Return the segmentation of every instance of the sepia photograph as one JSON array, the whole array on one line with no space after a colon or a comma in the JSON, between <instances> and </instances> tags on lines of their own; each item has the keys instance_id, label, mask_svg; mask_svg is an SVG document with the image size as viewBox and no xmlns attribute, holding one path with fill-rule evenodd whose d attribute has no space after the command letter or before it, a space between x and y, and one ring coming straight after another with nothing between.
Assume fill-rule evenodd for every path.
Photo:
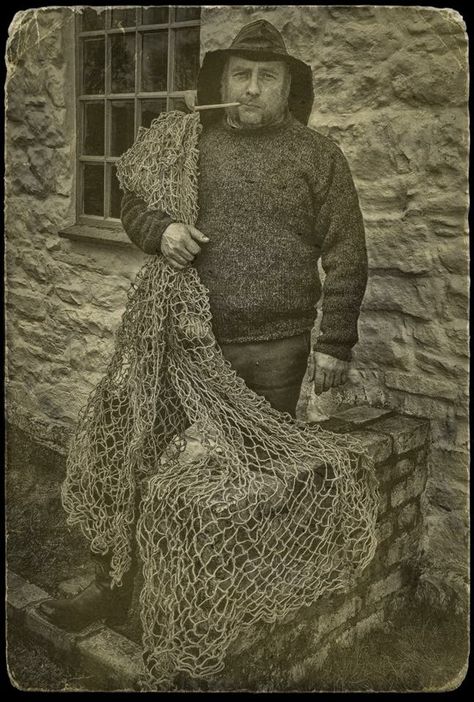
<instances>
[{"instance_id":1,"label":"sepia photograph","mask_svg":"<svg viewBox=\"0 0 474 702\"><path fill-rule=\"evenodd\" d=\"M6 659L10 686L27 692L444 692L458 690L467 676L469 649L469 94L468 35L462 13L451 7L371 5L77 5L11 9L5 49L5 497Z\"/></svg>"}]
</instances>

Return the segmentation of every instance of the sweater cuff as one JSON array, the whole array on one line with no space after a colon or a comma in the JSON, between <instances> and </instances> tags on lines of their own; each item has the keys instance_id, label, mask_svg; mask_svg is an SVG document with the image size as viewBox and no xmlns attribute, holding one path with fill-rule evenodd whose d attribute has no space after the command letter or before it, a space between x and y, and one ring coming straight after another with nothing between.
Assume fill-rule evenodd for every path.
<instances>
[{"instance_id":1,"label":"sweater cuff","mask_svg":"<svg viewBox=\"0 0 474 702\"><path fill-rule=\"evenodd\" d=\"M165 230L174 220L166 214L162 213L161 212L158 218L158 213L156 213L157 216L152 220L150 216L150 225L143 239L143 251L148 254L155 255L159 254L161 250L161 241Z\"/></svg>"},{"instance_id":2,"label":"sweater cuff","mask_svg":"<svg viewBox=\"0 0 474 702\"><path fill-rule=\"evenodd\" d=\"M334 344L328 343L318 339L313 346L313 350L316 352L323 353L338 359L346 362L350 362L352 358L352 347L339 344Z\"/></svg>"}]
</instances>

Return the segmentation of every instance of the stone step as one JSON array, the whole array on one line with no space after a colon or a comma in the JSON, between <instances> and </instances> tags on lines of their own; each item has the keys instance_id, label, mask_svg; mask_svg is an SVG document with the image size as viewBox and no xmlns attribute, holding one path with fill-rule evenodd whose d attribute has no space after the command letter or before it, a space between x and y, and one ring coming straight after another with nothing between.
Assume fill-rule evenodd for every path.
<instances>
[{"instance_id":1,"label":"stone step","mask_svg":"<svg viewBox=\"0 0 474 702\"><path fill-rule=\"evenodd\" d=\"M39 604L50 597L48 593L15 573L10 571L7 575L7 606L10 626L22 627L37 640L44 645L47 651L52 655L92 678L95 682L94 689L112 691L138 691L138 678L142 671L142 663L141 648L135 643L103 624L97 623L77 633L69 633L52 624L42 616L37 609ZM80 587L76 581L75 586Z\"/></svg>"}]
</instances>

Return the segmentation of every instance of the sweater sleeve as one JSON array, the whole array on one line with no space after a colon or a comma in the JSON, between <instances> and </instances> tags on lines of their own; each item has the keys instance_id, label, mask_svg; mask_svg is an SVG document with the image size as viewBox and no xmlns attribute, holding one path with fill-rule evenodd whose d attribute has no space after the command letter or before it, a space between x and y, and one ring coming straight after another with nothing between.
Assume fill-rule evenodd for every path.
<instances>
[{"instance_id":1,"label":"sweater sleeve","mask_svg":"<svg viewBox=\"0 0 474 702\"><path fill-rule=\"evenodd\" d=\"M125 231L128 236L134 244L148 254L160 254L161 240L165 230L174 220L165 213L155 210L148 210L145 201L138 197L129 191L125 191L121 204L121 221Z\"/></svg>"},{"instance_id":2,"label":"sweater sleeve","mask_svg":"<svg viewBox=\"0 0 474 702\"><path fill-rule=\"evenodd\" d=\"M323 234L321 254L321 263L326 276L323 286L322 317L320 335L315 344L315 350L346 361L350 361L352 348L358 340L358 331L357 327L361 304L367 284L368 266L364 226L357 193L345 155L337 148L333 161L327 193L319 214L318 227Z\"/></svg>"}]
</instances>

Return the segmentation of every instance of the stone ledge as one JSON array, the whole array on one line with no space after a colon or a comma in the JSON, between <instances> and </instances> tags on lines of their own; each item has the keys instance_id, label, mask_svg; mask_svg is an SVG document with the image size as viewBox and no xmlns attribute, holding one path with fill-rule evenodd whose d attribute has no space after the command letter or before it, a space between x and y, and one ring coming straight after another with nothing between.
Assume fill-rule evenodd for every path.
<instances>
[{"instance_id":1,"label":"stone ledge","mask_svg":"<svg viewBox=\"0 0 474 702\"><path fill-rule=\"evenodd\" d=\"M337 433L354 433L360 439L364 441L366 436L370 434L373 442L381 441L381 437L387 437L392 441L391 452L399 455L420 447L426 442L429 432L429 420L421 418L407 416L396 413L392 410L388 410L366 406L356 406L336 414L330 418L321 422L309 422L310 425L319 424L323 429ZM377 462L385 460L387 447L379 446L384 458L377 458ZM374 451L377 455L377 447Z\"/></svg>"},{"instance_id":2,"label":"stone ledge","mask_svg":"<svg viewBox=\"0 0 474 702\"><path fill-rule=\"evenodd\" d=\"M406 453L411 450L419 448L426 442L429 432L429 420L410 417L401 415L397 415L378 420L374 427L375 432L391 436L393 444L393 451L398 455Z\"/></svg>"},{"instance_id":3,"label":"stone ledge","mask_svg":"<svg viewBox=\"0 0 474 702\"><path fill-rule=\"evenodd\" d=\"M121 227L112 228L80 224L76 224L58 231L58 235L62 238L93 243L109 245L114 245L129 248L134 246L131 241L127 236Z\"/></svg>"}]
</instances>

